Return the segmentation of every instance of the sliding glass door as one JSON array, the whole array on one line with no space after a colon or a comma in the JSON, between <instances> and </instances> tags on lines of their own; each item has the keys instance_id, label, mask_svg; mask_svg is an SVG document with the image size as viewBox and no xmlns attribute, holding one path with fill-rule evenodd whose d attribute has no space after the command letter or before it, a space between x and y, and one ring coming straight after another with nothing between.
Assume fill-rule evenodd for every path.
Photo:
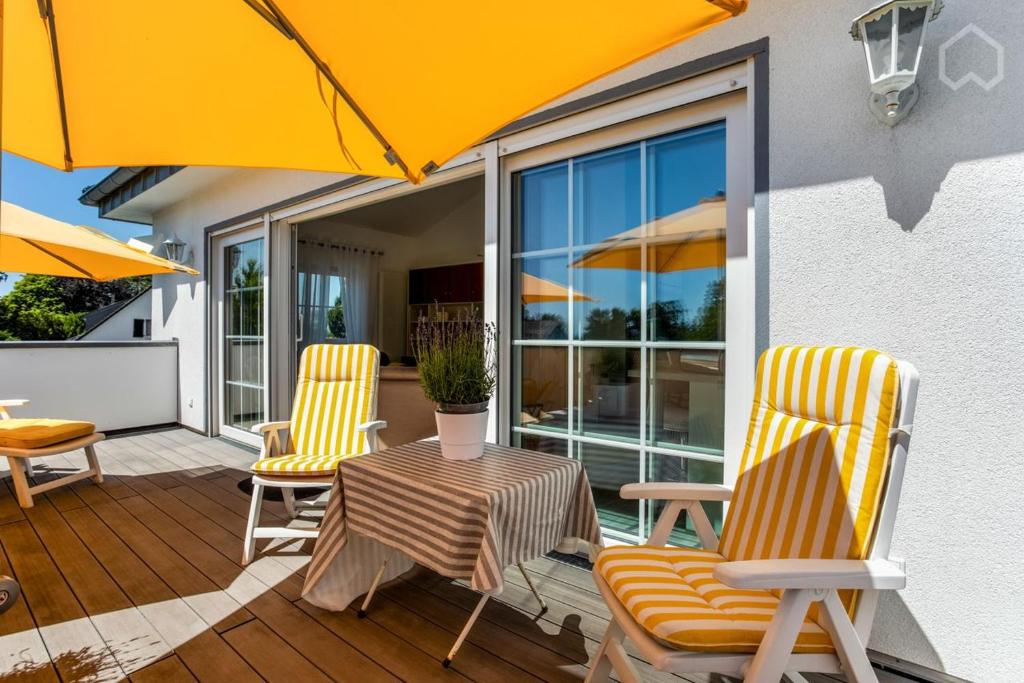
<instances>
[{"instance_id":1,"label":"sliding glass door","mask_svg":"<svg viewBox=\"0 0 1024 683\"><path fill-rule=\"evenodd\" d=\"M252 441L251 426L267 420L265 306L266 302L266 259L265 240L260 229L226 237L219 242L220 270L220 355L219 409L221 433L243 441Z\"/></svg>"},{"instance_id":2,"label":"sliding glass door","mask_svg":"<svg viewBox=\"0 0 1024 683\"><path fill-rule=\"evenodd\" d=\"M620 499L619 487L637 481L722 482L726 420L727 211L730 173L744 173L744 169L727 167L729 126L724 115L719 119L604 147L602 135L511 160L507 167L511 255L511 427L513 444L579 459L590 480L603 529L608 536L635 543L647 535L660 508L656 504ZM673 537L677 544L692 544L697 539L682 518ZM715 526L721 524L721 504L706 506Z\"/></svg>"}]
</instances>

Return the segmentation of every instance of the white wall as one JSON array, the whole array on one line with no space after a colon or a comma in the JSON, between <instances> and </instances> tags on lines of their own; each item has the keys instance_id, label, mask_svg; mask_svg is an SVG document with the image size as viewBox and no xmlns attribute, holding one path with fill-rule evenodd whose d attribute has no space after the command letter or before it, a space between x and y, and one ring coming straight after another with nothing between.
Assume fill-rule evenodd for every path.
<instances>
[{"instance_id":1,"label":"white wall","mask_svg":"<svg viewBox=\"0 0 1024 683\"><path fill-rule=\"evenodd\" d=\"M177 349L174 344L147 342L110 343L77 341L73 342L0 342L0 374L3 398L21 398L31 400L28 406L11 409L12 417L42 417L85 420L95 423L100 431L173 423L177 421Z\"/></svg>"},{"instance_id":2,"label":"white wall","mask_svg":"<svg viewBox=\"0 0 1024 683\"><path fill-rule=\"evenodd\" d=\"M336 181L345 176L324 173L257 170L238 170L156 213L153 226L154 234L176 234L191 245L195 253L194 267L200 271L200 276L160 275L153 277L152 336L154 340L179 339L181 364L180 416L182 424L200 430L206 430L205 409L206 377L206 318L207 276L203 250L205 242L204 229L219 222ZM188 173L194 169L185 169L171 178Z\"/></svg>"},{"instance_id":3,"label":"white wall","mask_svg":"<svg viewBox=\"0 0 1024 683\"><path fill-rule=\"evenodd\" d=\"M1024 199L1020 190L1024 176L1024 62L1018 55L1024 28L1024 2L951 0L930 30L921 68L922 98L908 120L892 130L880 125L867 110L867 78L861 48L848 37L850 20L875 3L868 0L756 0L745 15L580 90L582 95L765 37L770 39L769 193L767 231L759 236L759 347L785 342L864 344L883 349L917 364L922 376L918 415L893 551L908 560L908 589L885 599L871 644L875 649L977 681L1017 681L1024 664L1024 527L1020 520L1024 449L1024 363L1020 362L1024 325ZM306 189L312 175L247 172L157 216L157 230L171 225L197 245L203 225ZM169 287L154 297L154 333L182 337L182 396L202 396L203 285L156 277ZM1006 46L1006 80L987 92L970 83L955 93L938 79L938 47L972 22ZM971 37L947 53L954 78L973 68L986 79L993 71L991 52ZM181 410L185 424L200 426L201 406Z\"/></svg>"},{"instance_id":4,"label":"white wall","mask_svg":"<svg viewBox=\"0 0 1024 683\"><path fill-rule=\"evenodd\" d=\"M770 40L770 183L768 233L759 237L758 267L766 276L758 297L767 318L759 321L759 346L789 342L863 344L885 349L916 364L922 375L921 394L893 552L908 561L908 589L884 600L871 645L878 650L976 681L1019 681L1024 670L1024 493L1024 363L1020 360L1024 332L1024 125L1024 61L1020 57L1024 2L951 0L929 30L921 67L921 99L907 121L892 130L878 123L867 110L867 76L861 49L848 35L851 19L876 3L870 0L764 0L751 2L747 14L583 89L587 93L767 36ZM988 93L972 83L955 92L938 80L938 47L972 22L1006 47L1006 79ZM948 66L954 79L974 68L984 79L994 74L994 53L970 37L947 52Z\"/></svg>"},{"instance_id":5,"label":"white wall","mask_svg":"<svg viewBox=\"0 0 1024 683\"><path fill-rule=\"evenodd\" d=\"M79 338L80 341L134 341L134 319L151 319L152 313L152 291L151 289L105 320L101 324Z\"/></svg>"}]
</instances>

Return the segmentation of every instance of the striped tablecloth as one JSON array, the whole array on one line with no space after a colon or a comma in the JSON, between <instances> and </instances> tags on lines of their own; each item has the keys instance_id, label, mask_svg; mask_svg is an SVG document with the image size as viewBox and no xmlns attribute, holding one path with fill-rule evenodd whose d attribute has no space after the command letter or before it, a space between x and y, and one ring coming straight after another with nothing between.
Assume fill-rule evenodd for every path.
<instances>
[{"instance_id":1,"label":"striped tablecloth","mask_svg":"<svg viewBox=\"0 0 1024 683\"><path fill-rule=\"evenodd\" d=\"M582 540L595 548L600 545L600 529L587 477L578 461L527 450L488 445L482 458L469 461L443 460L438 441L422 441L343 461L338 469L302 594L318 605L340 610L366 590L383 556L394 560L394 551L447 577L469 580L472 588L493 594L501 593L504 567L536 558L569 541ZM392 569L392 577L412 565L407 560Z\"/></svg>"}]
</instances>

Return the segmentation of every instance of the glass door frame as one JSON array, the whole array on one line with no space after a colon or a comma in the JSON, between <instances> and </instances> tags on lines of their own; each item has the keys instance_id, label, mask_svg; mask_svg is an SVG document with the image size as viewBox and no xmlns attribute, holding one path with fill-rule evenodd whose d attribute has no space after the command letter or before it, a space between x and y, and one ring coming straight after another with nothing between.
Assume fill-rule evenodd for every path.
<instances>
[{"instance_id":1,"label":"glass door frame","mask_svg":"<svg viewBox=\"0 0 1024 683\"><path fill-rule=\"evenodd\" d=\"M269 420L271 386L270 375L269 293L270 277L270 250L268 224L264 218L258 224L222 232L211 237L211 275L214 307L211 315L214 334L211 352L214 368L211 385L211 400L214 418L212 427L215 435L220 435L256 447L261 446L260 436L226 423L224 386L226 365L225 360L226 289L225 277L226 273L225 256L226 248L258 239L262 240L263 275L262 280L263 303L262 308L263 353L261 359L263 378L262 404L264 421Z\"/></svg>"},{"instance_id":2,"label":"glass door frame","mask_svg":"<svg viewBox=\"0 0 1024 683\"><path fill-rule=\"evenodd\" d=\"M637 343L512 340L517 308L512 300L513 254L513 176L517 172L690 128L724 120L726 124L727 199L726 254L726 341L718 344L724 349L728 346L729 361L725 365L725 432L724 457L692 455L687 456L723 462L726 483L734 479L743 445L752 397L756 360L753 163L752 107L744 87L713 99L702 99L641 118L615 120L583 132L574 117L561 122L566 136L559 140L557 133L548 131L541 144L507 155L501 158L499 239L501 274L500 320L503 328L500 362L503 372L499 395L499 432L504 442L511 441L516 432L546 437L553 434L512 425L513 400L515 396L513 358L519 348L532 345L567 347L569 414L575 413L574 387L577 381L573 359L576 349L595 345L605 347L621 345L636 347ZM646 481L646 455L667 451L641 441L629 449L640 454L636 482ZM571 423L565 435L569 457L578 457L577 443L594 442L591 438L573 433ZM641 363L646 366L648 349L662 346L681 347L692 346L685 342L646 342L641 343ZM648 394L646 384L641 391L641 420L646 431ZM646 507L641 505L639 522L640 540L645 536L650 521L645 518ZM569 276L569 327L573 326L573 277ZM600 110L579 115L600 120ZM610 541L636 541L609 534ZM702 348L717 344L700 343Z\"/></svg>"}]
</instances>

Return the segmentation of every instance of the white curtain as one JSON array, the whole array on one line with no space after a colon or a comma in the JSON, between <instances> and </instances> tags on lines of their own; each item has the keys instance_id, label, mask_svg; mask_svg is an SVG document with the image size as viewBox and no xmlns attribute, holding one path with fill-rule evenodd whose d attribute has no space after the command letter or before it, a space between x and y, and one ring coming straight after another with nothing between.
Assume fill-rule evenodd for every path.
<instances>
[{"instance_id":1,"label":"white curtain","mask_svg":"<svg viewBox=\"0 0 1024 683\"><path fill-rule=\"evenodd\" d=\"M378 280L380 253L374 250L314 241L299 240L296 260L299 284L298 299L300 350L310 344L328 341L361 342L376 344ZM331 312L340 302L343 313L343 332L337 313L332 318Z\"/></svg>"}]
</instances>

